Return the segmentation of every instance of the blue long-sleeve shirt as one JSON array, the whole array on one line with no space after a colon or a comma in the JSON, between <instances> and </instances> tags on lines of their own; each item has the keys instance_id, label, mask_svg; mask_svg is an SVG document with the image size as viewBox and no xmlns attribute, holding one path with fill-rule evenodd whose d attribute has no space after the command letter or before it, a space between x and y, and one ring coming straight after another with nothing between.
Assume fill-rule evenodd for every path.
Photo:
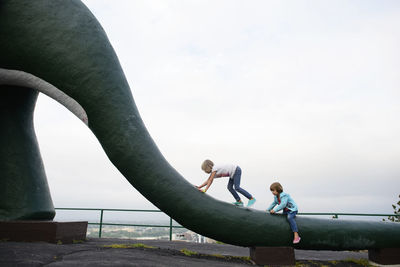
<instances>
[{"instance_id":1,"label":"blue long-sleeve shirt","mask_svg":"<svg viewBox=\"0 0 400 267\"><path fill-rule=\"evenodd\" d=\"M274 196L274 200L272 204L268 207L267 211L271 210L272 209L276 212L277 212L285 208L291 211L298 211L298 208L296 204L289 194L283 192L279 194L280 200L280 204L277 196Z\"/></svg>"}]
</instances>

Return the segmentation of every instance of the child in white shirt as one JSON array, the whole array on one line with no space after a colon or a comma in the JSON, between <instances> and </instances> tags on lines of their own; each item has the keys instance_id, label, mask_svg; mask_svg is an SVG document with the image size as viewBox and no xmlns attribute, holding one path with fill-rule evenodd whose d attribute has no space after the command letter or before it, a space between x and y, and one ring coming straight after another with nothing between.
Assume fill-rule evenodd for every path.
<instances>
[{"instance_id":1,"label":"child in white shirt","mask_svg":"<svg viewBox=\"0 0 400 267\"><path fill-rule=\"evenodd\" d=\"M206 192L211 185L215 177L216 178L225 177L229 177L228 189L236 200L233 204L239 206L243 206L243 202L241 201L240 197L237 192L241 193L244 196L249 199L247 207L253 206L256 200L252 195L242 188L240 186L241 174L242 172L240 167L232 164L216 165L210 160L205 160L200 168L208 174L210 174L209 178L201 185L196 187L202 192ZM206 186L204 190L202 190L203 186Z\"/></svg>"}]
</instances>

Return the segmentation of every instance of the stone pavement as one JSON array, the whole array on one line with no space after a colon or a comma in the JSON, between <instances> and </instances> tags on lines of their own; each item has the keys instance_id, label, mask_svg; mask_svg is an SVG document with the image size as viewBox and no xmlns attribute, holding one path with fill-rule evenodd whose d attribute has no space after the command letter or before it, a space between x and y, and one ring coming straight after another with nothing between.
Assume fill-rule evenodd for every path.
<instances>
[{"instance_id":1,"label":"stone pavement","mask_svg":"<svg viewBox=\"0 0 400 267\"><path fill-rule=\"evenodd\" d=\"M179 241L114 239L104 238L90 238L86 241L73 244L54 244L42 242L33 243L21 242L0 242L0 266L122 266L189 266L193 267L214 266L252 266L251 262L239 257L249 257L249 248L220 244L202 244ZM296 260L302 264L306 262L311 263L303 266L321 266L311 264L312 260L325 265L329 261L336 261L332 266L363 266L349 263L337 265L337 261L350 259L368 259L367 251L358 252L318 251L295 250ZM198 253L190 256L185 255L182 251L187 254ZM132 244L138 244L135 248ZM143 247L142 245L154 247Z\"/></svg>"}]
</instances>

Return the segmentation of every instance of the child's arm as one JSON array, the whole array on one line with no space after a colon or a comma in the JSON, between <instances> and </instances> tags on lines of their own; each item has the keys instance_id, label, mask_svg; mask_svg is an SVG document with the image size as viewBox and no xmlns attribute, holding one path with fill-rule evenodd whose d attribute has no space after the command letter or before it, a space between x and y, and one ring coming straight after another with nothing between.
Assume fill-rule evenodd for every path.
<instances>
[{"instance_id":1,"label":"child's arm","mask_svg":"<svg viewBox=\"0 0 400 267\"><path fill-rule=\"evenodd\" d=\"M205 193L211 185L214 179L216 172L215 170L214 172L212 172L208 179L201 185L196 187L200 189L199 190L203 187L206 186L206 188L204 190Z\"/></svg>"},{"instance_id":2,"label":"child's arm","mask_svg":"<svg viewBox=\"0 0 400 267\"><path fill-rule=\"evenodd\" d=\"M275 201L272 203L271 204L267 209L267 211L268 211L272 210L275 206L276 205Z\"/></svg>"},{"instance_id":3,"label":"child's arm","mask_svg":"<svg viewBox=\"0 0 400 267\"><path fill-rule=\"evenodd\" d=\"M281 203L273 209L275 213L276 212L277 212L281 210L286 207L286 206L288 202L288 197L287 195L282 197L281 198Z\"/></svg>"},{"instance_id":4,"label":"child's arm","mask_svg":"<svg viewBox=\"0 0 400 267\"><path fill-rule=\"evenodd\" d=\"M267 209L267 212L270 212L278 203L276 197L274 197L274 200L271 204Z\"/></svg>"},{"instance_id":5,"label":"child's arm","mask_svg":"<svg viewBox=\"0 0 400 267\"><path fill-rule=\"evenodd\" d=\"M209 180L211 176L211 174L204 183L199 186L195 186L200 189L201 188L207 185Z\"/></svg>"},{"instance_id":6,"label":"child's arm","mask_svg":"<svg viewBox=\"0 0 400 267\"><path fill-rule=\"evenodd\" d=\"M201 188L205 186L206 184L207 186L208 179L207 177L207 179L202 185L198 186L195 186L200 189Z\"/></svg>"},{"instance_id":7,"label":"child's arm","mask_svg":"<svg viewBox=\"0 0 400 267\"><path fill-rule=\"evenodd\" d=\"M205 192L206 192L213 182L216 172L215 170L214 173L213 171L207 181L207 185L204 191Z\"/></svg>"}]
</instances>

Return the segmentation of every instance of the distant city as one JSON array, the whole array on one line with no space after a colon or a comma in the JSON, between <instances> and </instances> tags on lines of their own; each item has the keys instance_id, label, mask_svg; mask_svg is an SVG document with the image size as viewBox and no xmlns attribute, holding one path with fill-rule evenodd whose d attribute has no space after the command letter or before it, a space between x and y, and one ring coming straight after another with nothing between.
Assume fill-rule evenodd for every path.
<instances>
[{"instance_id":1,"label":"distant city","mask_svg":"<svg viewBox=\"0 0 400 267\"><path fill-rule=\"evenodd\" d=\"M101 237L104 238L136 239L159 240L170 240L170 228L168 227L125 226L103 225ZM171 238L173 240L177 240L190 242L203 243L216 243L217 241L200 235L187 229L183 228L173 228ZM88 225L87 237L98 238L99 236L99 225ZM156 225L165 225L165 223L159 223Z\"/></svg>"},{"instance_id":2,"label":"distant city","mask_svg":"<svg viewBox=\"0 0 400 267\"><path fill-rule=\"evenodd\" d=\"M133 239L163 240L170 240L170 220L168 216L161 212L124 212L104 211L103 223L101 231L101 238L108 238ZM100 221L100 211L71 211L57 210L55 220L58 221L88 221L89 223L87 233L87 237L92 238L98 238L100 227L98 224ZM189 242L204 243L216 243L217 241L203 236L182 227L174 221L172 221L173 228L172 229L171 239ZM142 226L129 226L124 224L135 225L144 225ZM116 225L106 225L108 224L118 224Z\"/></svg>"}]
</instances>

